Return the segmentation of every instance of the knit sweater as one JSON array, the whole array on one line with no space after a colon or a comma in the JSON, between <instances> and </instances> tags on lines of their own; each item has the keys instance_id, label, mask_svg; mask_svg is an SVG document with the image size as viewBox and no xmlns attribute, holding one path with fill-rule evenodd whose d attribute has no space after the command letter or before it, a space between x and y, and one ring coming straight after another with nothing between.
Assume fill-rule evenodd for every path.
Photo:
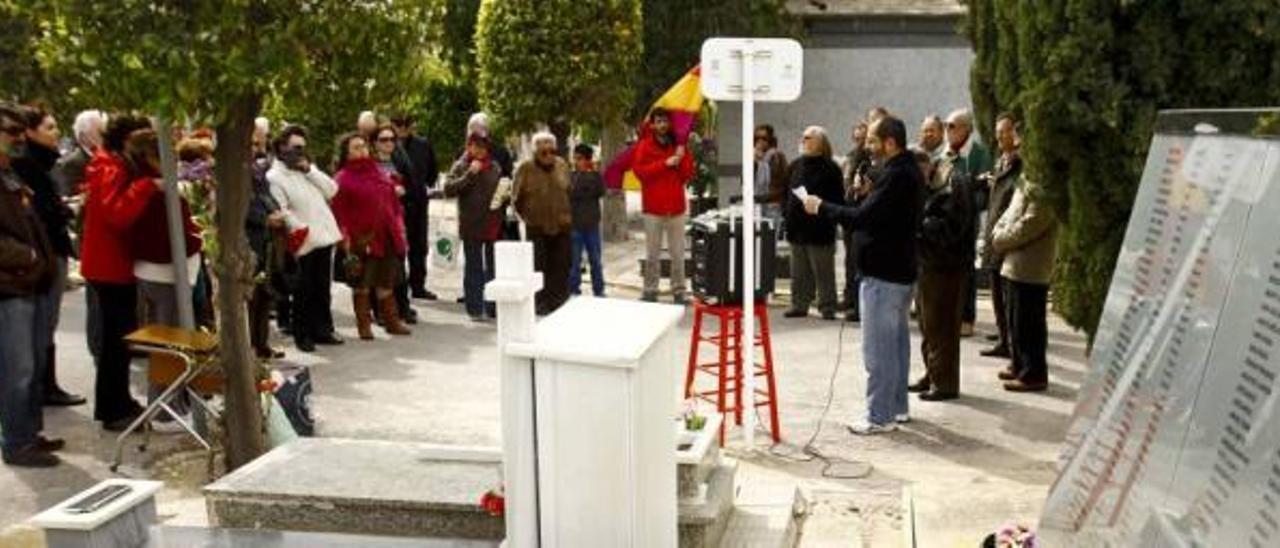
<instances>
[{"instance_id":1,"label":"knit sweater","mask_svg":"<svg viewBox=\"0 0 1280 548\"><path fill-rule=\"evenodd\" d=\"M290 169L277 159L267 173L267 178L271 186L271 193L286 216L286 222L290 230L309 229L306 239L296 252L298 257L304 256L314 250L334 245L342 240L342 234L328 203L337 193L337 184L326 174L313 165L306 173Z\"/></svg>"}]
</instances>

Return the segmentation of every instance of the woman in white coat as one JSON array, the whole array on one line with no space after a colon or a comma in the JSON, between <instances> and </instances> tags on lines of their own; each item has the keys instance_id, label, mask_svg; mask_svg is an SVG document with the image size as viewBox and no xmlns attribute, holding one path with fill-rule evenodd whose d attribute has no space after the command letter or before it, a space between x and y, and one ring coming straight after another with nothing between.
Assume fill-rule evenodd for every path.
<instances>
[{"instance_id":1,"label":"woman in white coat","mask_svg":"<svg viewBox=\"0 0 1280 548\"><path fill-rule=\"evenodd\" d=\"M298 278L293 291L292 331L296 347L303 352L314 352L316 344L336 345L344 343L335 332L331 310L330 288L332 281L334 246L343 238L328 203L337 192L337 185L328 175L313 165L306 151L306 131L298 126L291 126L284 129L274 144L276 157L267 175L271 193L285 215L288 231L288 250L297 260Z\"/></svg>"}]
</instances>

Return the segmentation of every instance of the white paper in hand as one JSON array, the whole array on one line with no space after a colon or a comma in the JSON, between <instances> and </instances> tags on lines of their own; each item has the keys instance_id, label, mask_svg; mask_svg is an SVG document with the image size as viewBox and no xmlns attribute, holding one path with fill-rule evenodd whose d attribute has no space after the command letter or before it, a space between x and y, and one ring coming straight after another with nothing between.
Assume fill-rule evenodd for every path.
<instances>
[{"instance_id":1,"label":"white paper in hand","mask_svg":"<svg viewBox=\"0 0 1280 548\"><path fill-rule=\"evenodd\" d=\"M803 202L809 195L806 188L803 186L798 186L792 189L793 194Z\"/></svg>"}]
</instances>

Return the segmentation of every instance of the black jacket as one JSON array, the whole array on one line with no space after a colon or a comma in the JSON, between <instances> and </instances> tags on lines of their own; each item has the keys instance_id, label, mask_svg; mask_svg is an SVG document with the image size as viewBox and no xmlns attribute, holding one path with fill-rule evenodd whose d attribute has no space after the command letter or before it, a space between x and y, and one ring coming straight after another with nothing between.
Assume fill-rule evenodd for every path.
<instances>
[{"instance_id":1,"label":"black jacket","mask_svg":"<svg viewBox=\"0 0 1280 548\"><path fill-rule=\"evenodd\" d=\"M268 216L281 208L270 192L270 185L266 177L266 173L271 163L269 158L255 161L253 167L252 190L249 206L246 218L246 236L252 249L257 256L257 271L264 271L267 259L267 245L272 235L267 223Z\"/></svg>"},{"instance_id":2,"label":"black jacket","mask_svg":"<svg viewBox=\"0 0 1280 548\"><path fill-rule=\"evenodd\" d=\"M571 207L574 230L589 230L598 229L601 222L601 199L605 193L604 181L599 171L572 171L571 176Z\"/></svg>"},{"instance_id":3,"label":"black jacket","mask_svg":"<svg viewBox=\"0 0 1280 548\"><path fill-rule=\"evenodd\" d=\"M72 215L69 209L63 204L59 188L52 175L53 170L59 159L59 155L57 151L29 140L26 155L13 160L13 170L34 193L36 210L44 227L55 254L61 257L68 257L73 253L68 225Z\"/></svg>"},{"instance_id":4,"label":"black jacket","mask_svg":"<svg viewBox=\"0 0 1280 548\"><path fill-rule=\"evenodd\" d=\"M856 206L847 206L826 202L822 204L819 214L834 220L854 231L854 244L859 271L862 275L897 284L912 284L917 278L915 239L921 205L920 198L924 183L923 177L911 153L904 151L885 163L882 169L874 172L874 186L870 194Z\"/></svg>"},{"instance_id":5,"label":"black jacket","mask_svg":"<svg viewBox=\"0 0 1280 548\"><path fill-rule=\"evenodd\" d=\"M841 170L831 158L802 156L793 161L787 170L790 179L787 188L784 215L787 241L801 245L834 245L836 238L836 227L834 221L825 217L809 215L804 209L803 204L791 189L803 186L809 194L819 196L823 201L841 205L845 204Z\"/></svg>"},{"instance_id":6,"label":"black jacket","mask_svg":"<svg viewBox=\"0 0 1280 548\"><path fill-rule=\"evenodd\" d=\"M418 135L411 135L401 141L398 147L397 168L407 173L405 202L407 206L410 203L425 203L428 190L435 186L439 173L439 167L432 147L426 138Z\"/></svg>"},{"instance_id":7,"label":"black jacket","mask_svg":"<svg viewBox=\"0 0 1280 548\"><path fill-rule=\"evenodd\" d=\"M923 204L917 244L921 269L933 272L957 272L967 270L974 260L975 226L974 222L976 211L971 179L966 172L953 171L948 181L934 188L926 186L923 195Z\"/></svg>"}]
</instances>

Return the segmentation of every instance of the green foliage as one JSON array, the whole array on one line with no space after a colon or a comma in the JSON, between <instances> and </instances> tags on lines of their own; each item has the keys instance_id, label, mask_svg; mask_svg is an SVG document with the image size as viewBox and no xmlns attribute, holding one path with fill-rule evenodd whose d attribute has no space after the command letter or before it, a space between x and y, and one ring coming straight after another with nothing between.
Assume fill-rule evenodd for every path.
<instances>
[{"instance_id":1,"label":"green foliage","mask_svg":"<svg viewBox=\"0 0 1280 548\"><path fill-rule=\"evenodd\" d=\"M632 121L639 121L647 112L650 106L681 76L698 63L702 44L708 38L715 36L799 37L803 32L799 21L785 10L785 0L693 0L678 2L667 0L644 0L644 56L637 82L637 92L630 113Z\"/></svg>"},{"instance_id":2,"label":"green foliage","mask_svg":"<svg viewBox=\"0 0 1280 548\"><path fill-rule=\"evenodd\" d=\"M450 78L434 80L425 87L416 104L412 105L409 110L415 115L420 133L426 135L431 142L441 171L446 170L464 147L466 124L471 114L480 110L475 88L471 81Z\"/></svg>"},{"instance_id":3,"label":"green foliage","mask_svg":"<svg viewBox=\"0 0 1280 548\"><path fill-rule=\"evenodd\" d=\"M971 86L980 119L988 126L998 110L1020 111L1023 119L1023 154L1028 175L1044 184L1063 224L1054 281L1054 307L1071 325L1095 333L1124 234L1158 109L1256 106L1280 102L1280 23L1274 2L1253 0L1115 2L1103 0L971 0L967 29L978 53Z\"/></svg>"},{"instance_id":4,"label":"green foliage","mask_svg":"<svg viewBox=\"0 0 1280 548\"><path fill-rule=\"evenodd\" d=\"M467 81L474 81L476 69L475 33L481 0L444 0L443 8L440 12L441 39L440 44L440 56L454 77Z\"/></svg>"},{"instance_id":5,"label":"green foliage","mask_svg":"<svg viewBox=\"0 0 1280 548\"><path fill-rule=\"evenodd\" d=\"M480 103L499 125L514 131L528 131L540 124L565 127L572 123L601 126L619 121L633 102L633 76L642 56L640 0L599 0L592 2L565 0L484 0L480 8L475 39Z\"/></svg>"}]
</instances>

